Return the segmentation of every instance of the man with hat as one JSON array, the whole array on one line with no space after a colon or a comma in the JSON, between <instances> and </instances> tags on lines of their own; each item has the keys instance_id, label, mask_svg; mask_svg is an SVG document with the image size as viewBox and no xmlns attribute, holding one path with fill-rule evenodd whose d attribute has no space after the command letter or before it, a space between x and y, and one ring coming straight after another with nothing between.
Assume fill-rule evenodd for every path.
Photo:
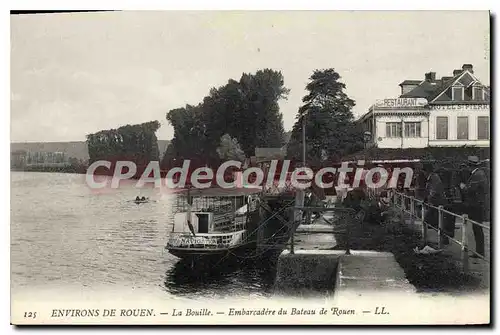
<instances>
[{"instance_id":1,"label":"man with hat","mask_svg":"<svg viewBox=\"0 0 500 335\"><path fill-rule=\"evenodd\" d=\"M486 202L486 198L489 186L486 174L484 170L480 168L480 162L477 156L468 156L468 163L473 169L466 183L461 183L460 187L464 193L467 206L467 212L470 219L479 223L484 222L484 213ZM476 245L476 252L484 257L484 233L481 226L473 224L472 227ZM478 257L474 255L473 257Z\"/></svg>"}]
</instances>

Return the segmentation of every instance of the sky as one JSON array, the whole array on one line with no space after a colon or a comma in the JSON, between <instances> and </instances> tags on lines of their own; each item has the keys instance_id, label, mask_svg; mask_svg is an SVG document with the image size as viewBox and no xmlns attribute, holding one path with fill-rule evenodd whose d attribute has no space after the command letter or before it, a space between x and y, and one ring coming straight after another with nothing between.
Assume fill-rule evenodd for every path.
<instances>
[{"instance_id":1,"label":"sky","mask_svg":"<svg viewBox=\"0 0 500 335\"><path fill-rule=\"evenodd\" d=\"M162 126L157 133L158 139L172 139L173 129L166 120L166 113L172 109L201 102L211 88L223 86L230 78L238 80L242 73L253 73L260 69L271 68L283 72L286 87L291 90L288 99L280 102L280 110L283 115L285 130L291 130L309 78L315 69L334 68L346 85L346 93L355 100L354 115L359 118L378 99L397 97L400 93L399 83L406 79L423 80L425 72L434 71L437 77L449 76L464 63L473 64L475 75L485 84L490 84L489 53L489 14L485 11L459 11L439 12L421 11L363 12L307 11L231 12L128 11L120 12L21 15L11 16L11 142L84 141L87 134L124 125L159 120Z\"/></svg>"}]
</instances>

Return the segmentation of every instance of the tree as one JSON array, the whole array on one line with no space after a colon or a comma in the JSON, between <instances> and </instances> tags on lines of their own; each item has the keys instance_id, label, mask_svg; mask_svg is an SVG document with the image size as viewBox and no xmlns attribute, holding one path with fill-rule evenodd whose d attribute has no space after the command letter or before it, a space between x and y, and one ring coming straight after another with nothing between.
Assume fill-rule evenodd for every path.
<instances>
[{"instance_id":1,"label":"tree","mask_svg":"<svg viewBox=\"0 0 500 335\"><path fill-rule=\"evenodd\" d=\"M279 111L279 99L286 99L290 90L284 86L284 80L283 76L280 72L269 69L258 70L255 75L243 74L240 80L241 89L244 96L244 101L245 107L238 116L238 119L244 119L245 123L239 123L240 134L241 138L238 138L242 144L242 148L248 156L253 155L256 147L282 147L285 143L284 131L282 115Z\"/></svg>"},{"instance_id":2,"label":"tree","mask_svg":"<svg viewBox=\"0 0 500 335\"><path fill-rule=\"evenodd\" d=\"M287 156L302 161L302 125L305 119L306 127L306 160L311 164L319 164L326 160L339 160L346 154L363 149L363 134L361 128L354 121L354 116L351 111L355 104L354 100L350 99L344 91L347 87L340 80L340 76L334 69L314 70L306 89L309 93L303 98L303 104L299 109L287 149Z\"/></svg>"},{"instance_id":3,"label":"tree","mask_svg":"<svg viewBox=\"0 0 500 335\"><path fill-rule=\"evenodd\" d=\"M243 73L239 81L231 79L223 86L211 89L208 96L197 106L188 106L172 110L167 113L167 119L174 128L174 137L164 159L164 163L185 159L196 159L210 165L215 163L220 158L217 152L222 138L226 134L232 139L236 139L244 155L248 157L254 155L255 147L281 147L285 144L283 122L278 103L280 99L286 98L289 91L284 85L283 75L279 72L269 69L264 69L252 74Z\"/></svg>"},{"instance_id":4,"label":"tree","mask_svg":"<svg viewBox=\"0 0 500 335\"><path fill-rule=\"evenodd\" d=\"M222 160L234 160L242 162L245 158L245 154L241 149L237 139L233 138L228 134L224 134L220 140L220 145L217 149L217 153Z\"/></svg>"},{"instance_id":5,"label":"tree","mask_svg":"<svg viewBox=\"0 0 500 335\"><path fill-rule=\"evenodd\" d=\"M192 158L203 154L204 150L205 128L201 118L202 109L198 106L185 105L187 106L171 110L167 115L167 119L174 128L174 136L171 142L171 145L174 149L174 154L180 156L190 155Z\"/></svg>"},{"instance_id":6,"label":"tree","mask_svg":"<svg viewBox=\"0 0 500 335\"><path fill-rule=\"evenodd\" d=\"M151 161L159 160L159 153L156 132L160 127L159 121L152 121L150 122L133 125L126 125L116 129L104 130L91 134L87 134L87 144L89 155L89 164L99 160L105 160L115 162L119 160L126 160L133 161L138 167L147 165Z\"/></svg>"}]
</instances>

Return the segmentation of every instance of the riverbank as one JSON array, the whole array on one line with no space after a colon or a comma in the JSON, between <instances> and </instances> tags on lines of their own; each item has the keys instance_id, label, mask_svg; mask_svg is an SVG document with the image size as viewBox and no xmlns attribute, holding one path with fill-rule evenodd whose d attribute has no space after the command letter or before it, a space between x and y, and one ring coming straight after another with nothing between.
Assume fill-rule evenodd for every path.
<instances>
[{"instance_id":1,"label":"riverbank","mask_svg":"<svg viewBox=\"0 0 500 335\"><path fill-rule=\"evenodd\" d=\"M17 168L11 167L11 172L28 172L63 173L69 173L82 174L86 174L87 168L88 167L74 166L56 166L52 167L46 166L28 166L30 167Z\"/></svg>"}]
</instances>

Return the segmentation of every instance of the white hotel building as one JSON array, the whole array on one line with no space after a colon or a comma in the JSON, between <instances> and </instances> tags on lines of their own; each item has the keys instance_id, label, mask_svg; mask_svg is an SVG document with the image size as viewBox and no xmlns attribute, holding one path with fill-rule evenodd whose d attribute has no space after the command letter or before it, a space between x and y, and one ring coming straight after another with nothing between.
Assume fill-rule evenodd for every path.
<instances>
[{"instance_id":1,"label":"white hotel building","mask_svg":"<svg viewBox=\"0 0 500 335\"><path fill-rule=\"evenodd\" d=\"M474 75L473 66L469 64L464 64L461 70L453 70L453 76L436 79L436 72L425 73L425 80L405 80L400 84L401 94L398 98L381 100L369 108L368 112L359 119L365 130L371 132L371 138L367 145L382 148L421 148L431 146L490 146L490 90L488 86L484 86Z\"/></svg>"}]
</instances>

